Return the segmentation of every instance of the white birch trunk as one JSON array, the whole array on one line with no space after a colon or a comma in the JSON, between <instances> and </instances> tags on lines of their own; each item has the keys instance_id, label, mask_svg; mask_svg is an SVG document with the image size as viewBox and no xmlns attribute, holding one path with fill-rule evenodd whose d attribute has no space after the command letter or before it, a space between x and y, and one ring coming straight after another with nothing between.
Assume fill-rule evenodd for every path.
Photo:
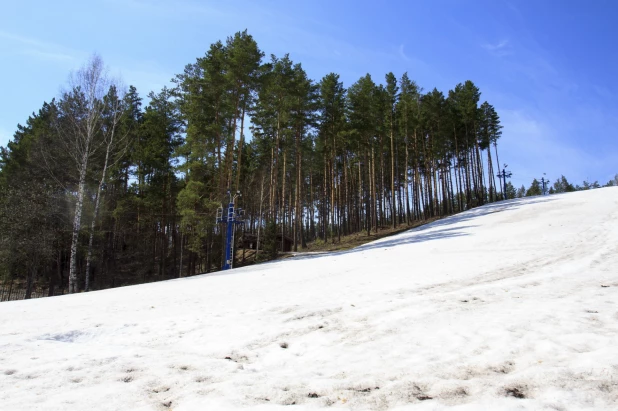
<instances>
[{"instance_id":1,"label":"white birch trunk","mask_svg":"<svg viewBox=\"0 0 618 411\"><path fill-rule=\"evenodd\" d=\"M85 286L84 290L87 292L90 288L90 269L92 256L93 240L96 222L98 214L100 203L100 199L103 185L105 181L111 145L113 141L113 135L107 147L103 170L101 179L98 186L97 194L95 200L95 204L93 218L91 224L90 230L88 247L86 260L85 279Z\"/></svg>"},{"instance_id":2,"label":"white birch trunk","mask_svg":"<svg viewBox=\"0 0 618 411\"><path fill-rule=\"evenodd\" d=\"M85 187L86 172L88 160L88 155L87 151L84 151L80 172L76 205L72 233L69 279L69 293L73 293L78 292L77 269L77 251L79 236L81 225L81 220Z\"/></svg>"}]
</instances>

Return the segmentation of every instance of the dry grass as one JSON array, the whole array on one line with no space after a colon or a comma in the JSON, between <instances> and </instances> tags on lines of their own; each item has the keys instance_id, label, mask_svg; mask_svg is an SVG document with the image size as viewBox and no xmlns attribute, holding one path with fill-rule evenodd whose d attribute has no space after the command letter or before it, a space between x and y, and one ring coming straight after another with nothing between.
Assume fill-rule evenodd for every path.
<instances>
[{"instance_id":1,"label":"dry grass","mask_svg":"<svg viewBox=\"0 0 618 411\"><path fill-rule=\"evenodd\" d=\"M333 239L329 239L326 243L320 240L315 241L307 244L307 248L303 250L299 249L298 253L307 252L317 252L340 251L348 250L373 241L400 233L404 231L424 225L439 219L437 218L431 219L419 222L412 222L409 226L405 224L398 225L396 228L388 227L379 227L376 233L373 229L368 236L366 231L352 234L345 236L341 236L341 241L336 237Z\"/></svg>"},{"instance_id":2,"label":"dry grass","mask_svg":"<svg viewBox=\"0 0 618 411\"><path fill-rule=\"evenodd\" d=\"M307 248L303 249L299 247L297 252L279 253L278 259L282 259L308 252L324 252L345 251L376 240L394 235L416 227L422 226L437 220L441 218L437 217L422 221L413 222L409 225L405 224L401 224L394 228L390 226L384 227L379 227L376 233L373 229L368 236L366 231L352 234L346 236L342 235L340 239L336 236L326 242L320 239L307 244ZM235 267L247 266L255 264L255 250L246 249L244 252L244 264L243 261L243 249L237 249L236 254Z\"/></svg>"}]
</instances>

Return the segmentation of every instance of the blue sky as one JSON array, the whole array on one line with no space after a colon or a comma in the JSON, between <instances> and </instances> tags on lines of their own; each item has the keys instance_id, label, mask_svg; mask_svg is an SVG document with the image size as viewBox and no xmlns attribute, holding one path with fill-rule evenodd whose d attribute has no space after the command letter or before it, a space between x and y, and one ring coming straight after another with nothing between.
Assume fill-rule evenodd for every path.
<instances>
[{"instance_id":1,"label":"blue sky","mask_svg":"<svg viewBox=\"0 0 618 411\"><path fill-rule=\"evenodd\" d=\"M267 55L289 53L294 62L300 62L315 81L331 71L339 74L347 87L367 72L378 82L391 70L399 77L404 71L427 91L436 87L446 93L458 83L470 79L481 89L483 99L496 107L505 128L499 146L500 158L513 172L513 184L528 186L532 178L545 175L553 180L563 174L577 184L586 179L604 183L618 173L618 100L616 94L618 27L618 1L529 0L321 1L162 1L154 0L26 1L3 2L0 23L0 145L6 145L19 123L25 123L30 113L39 109L43 102L57 96L70 71L81 66L92 52L100 53L113 75L120 75L125 83L135 85L143 98L152 90L157 91L188 64L204 54L211 43L246 28Z\"/></svg>"}]
</instances>

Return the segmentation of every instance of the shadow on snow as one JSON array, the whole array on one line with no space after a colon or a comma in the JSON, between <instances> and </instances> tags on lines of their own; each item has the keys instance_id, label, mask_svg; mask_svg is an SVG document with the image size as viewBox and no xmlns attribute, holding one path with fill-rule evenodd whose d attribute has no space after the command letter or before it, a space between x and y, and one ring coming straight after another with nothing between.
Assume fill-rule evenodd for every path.
<instances>
[{"instance_id":1,"label":"shadow on snow","mask_svg":"<svg viewBox=\"0 0 618 411\"><path fill-rule=\"evenodd\" d=\"M396 246L423 242L435 240L465 236L471 235L461 231L468 228L478 227L475 225L465 225L454 227L449 226L466 222L470 220L490 214L504 211L517 209L523 204L546 203L554 199L540 197L534 200L527 198L515 199L493 203L462 212L425 225L391 235L357 247L349 250L302 255L302 251L299 255L288 258L291 260L305 260L328 256L335 256L375 249L396 247ZM437 227L442 229L435 230ZM432 230L426 233L423 232Z\"/></svg>"},{"instance_id":2,"label":"shadow on snow","mask_svg":"<svg viewBox=\"0 0 618 411\"><path fill-rule=\"evenodd\" d=\"M313 254L300 252L296 255L283 260L276 260L237 269L233 271L220 271L212 273L206 273L184 278L177 280L187 280L200 278L204 275L213 276L240 273L246 269L261 271L268 268L272 264L278 264L287 261L311 260L318 258L340 256L375 249L385 249L404 245L443 239L461 237L471 235L461 231L470 228L477 227L477 225L463 225L455 227L448 227L453 225L463 223L489 214L517 209L522 205L551 202L552 198L538 196L534 198L519 198L489 204L465 211L416 228L393 234L349 250L317 253Z\"/></svg>"}]
</instances>

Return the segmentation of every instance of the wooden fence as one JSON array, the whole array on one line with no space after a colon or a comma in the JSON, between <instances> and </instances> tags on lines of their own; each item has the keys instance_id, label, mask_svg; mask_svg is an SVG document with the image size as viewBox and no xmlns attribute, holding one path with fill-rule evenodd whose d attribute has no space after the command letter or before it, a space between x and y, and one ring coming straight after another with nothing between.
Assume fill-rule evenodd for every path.
<instances>
[{"instance_id":1,"label":"wooden fence","mask_svg":"<svg viewBox=\"0 0 618 411\"><path fill-rule=\"evenodd\" d=\"M20 300L24 300L26 295L26 290L23 283L12 283L8 282L2 283L0 281L0 302ZM142 279L119 279L111 288L115 288L143 284L157 282L172 279L177 277L159 276ZM35 287L32 291L30 299L47 297L49 296L49 292L48 288ZM65 288L56 288L53 295L58 296L68 294L68 290L65 283ZM253 263L253 255L247 249L247 265ZM240 257L237 261L236 266L239 267L243 266ZM94 288L90 291L97 291ZM249 256L251 256L251 261L249 261ZM199 273L203 275L207 273Z\"/></svg>"},{"instance_id":2,"label":"wooden fence","mask_svg":"<svg viewBox=\"0 0 618 411\"><path fill-rule=\"evenodd\" d=\"M9 301L21 300L25 299L26 295L26 289L16 284L0 284L0 302ZM49 291L47 290L33 289L30 297L31 299L38 298L49 297ZM65 294L65 289L58 289L54 291L54 295L61 295Z\"/></svg>"}]
</instances>

